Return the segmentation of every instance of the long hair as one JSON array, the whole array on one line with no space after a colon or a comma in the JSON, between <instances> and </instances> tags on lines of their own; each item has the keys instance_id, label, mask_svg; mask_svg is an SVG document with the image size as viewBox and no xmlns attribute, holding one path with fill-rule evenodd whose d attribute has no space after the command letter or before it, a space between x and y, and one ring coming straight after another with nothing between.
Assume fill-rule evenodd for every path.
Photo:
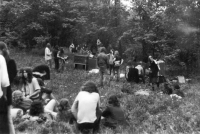
<instances>
[{"instance_id":1,"label":"long hair","mask_svg":"<svg viewBox=\"0 0 200 134\"><path fill-rule=\"evenodd\" d=\"M26 83L25 79L26 80L30 83L32 82L33 75L32 74L32 68L28 67L27 67L20 69L20 73L22 73L22 80L24 81L22 81L24 85ZM24 77L24 71L28 72L27 73L27 78Z\"/></svg>"},{"instance_id":2,"label":"long hair","mask_svg":"<svg viewBox=\"0 0 200 134\"><path fill-rule=\"evenodd\" d=\"M118 99L116 95L111 95L113 96L110 96L108 100L108 104L110 104L116 107L120 107L120 104Z\"/></svg>"},{"instance_id":3,"label":"long hair","mask_svg":"<svg viewBox=\"0 0 200 134\"><path fill-rule=\"evenodd\" d=\"M10 59L7 46L6 43L5 43L1 41L0 42L0 50L2 51L2 55L3 55L6 61L8 61Z\"/></svg>"},{"instance_id":4,"label":"long hair","mask_svg":"<svg viewBox=\"0 0 200 134\"><path fill-rule=\"evenodd\" d=\"M58 108L58 109L61 113L63 110L67 110L71 108L70 107L68 99L64 98L62 100L61 98Z\"/></svg>"},{"instance_id":5,"label":"long hair","mask_svg":"<svg viewBox=\"0 0 200 134\"><path fill-rule=\"evenodd\" d=\"M31 103L29 114L32 116L38 116L43 113L44 113L44 110L43 105L41 101L34 101L33 103L32 101L32 105Z\"/></svg>"},{"instance_id":6,"label":"long hair","mask_svg":"<svg viewBox=\"0 0 200 134\"><path fill-rule=\"evenodd\" d=\"M90 93L96 92L94 93L99 93L99 92L95 83L91 81L86 81L88 82L85 82L81 88L81 91L86 91Z\"/></svg>"}]
</instances>

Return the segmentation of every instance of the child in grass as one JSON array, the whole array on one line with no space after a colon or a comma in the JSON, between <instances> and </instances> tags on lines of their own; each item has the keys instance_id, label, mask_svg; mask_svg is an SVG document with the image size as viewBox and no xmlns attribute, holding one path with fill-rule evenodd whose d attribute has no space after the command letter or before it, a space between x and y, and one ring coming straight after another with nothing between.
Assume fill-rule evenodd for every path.
<instances>
[{"instance_id":1,"label":"child in grass","mask_svg":"<svg viewBox=\"0 0 200 134\"><path fill-rule=\"evenodd\" d=\"M116 95L111 95L113 96L110 96L108 100L108 104L105 110L103 111L102 116L103 118L104 116L105 120L103 124L104 126L114 129L119 125L125 126L128 125L128 124L125 118L123 110L121 109L119 101Z\"/></svg>"}]
</instances>

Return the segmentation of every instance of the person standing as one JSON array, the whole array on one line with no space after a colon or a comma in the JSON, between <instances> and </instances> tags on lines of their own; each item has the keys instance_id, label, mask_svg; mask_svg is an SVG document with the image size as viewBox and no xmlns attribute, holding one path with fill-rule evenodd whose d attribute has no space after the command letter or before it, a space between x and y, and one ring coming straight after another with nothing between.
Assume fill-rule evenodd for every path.
<instances>
[{"instance_id":1,"label":"person standing","mask_svg":"<svg viewBox=\"0 0 200 134\"><path fill-rule=\"evenodd\" d=\"M64 49L62 46L58 52L57 56L59 59L60 63L60 67L58 71L64 71L65 65L65 60L64 53Z\"/></svg>"},{"instance_id":2,"label":"person standing","mask_svg":"<svg viewBox=\"0 0 200 134\"><path fill-rule=\"evenodd\" d=\"M111 76L114 68L114 50L112 49L110 50L109 59L109 66L110 74Z\"/></svg>"},{"instance_id":3,"label":"person standing","mask_svg":"<svg viewBox=\"0 0 200 134\"><path fill-rule=\"evenodd\" d=\"M103 83L104 75L107 74L108 60L108 56L104 53L106 53L106 51L105 47L101 47L100 50L100 52L97 57L97 64L99 68L100 78L100 86L103 86Z\"/></svg>"},{"instance_id":4,"label":"person standing","mask_svg":"<svg viewBox=\"0 0 200 134\"><path fill-rule=\"evenodd\" d=\"M123 62L123 60L120 56L118 51L115 51L114 54L114 58L115 56L114 61L114 76L116 72L117 74L117 81L119 81L119 77L120 73L119 71L120 67Z\"/></svg>"},{"instance_id":5,"label":"person standing","mask_svg":"<svg viewBox=\"0 0 200 134\"><path fill-rule=\"evenodd\" d=\"M59 49L58 45L56 45L53 52L54 61L55 65L55 69L58 70L59 68L59 58L57 56Z\"/></svg>"},{"instance_id":6,"label":"person standing","mask_svg":"<svg viewBox=\"0 0 200 134\"><path fill-rule=\"evenodd\" d=\"M10 114L8 112L9 110L7 98L7 87L11 85L10 84L8 74L7 68L6 61L3 55L4 55L5 51L7 51L7 49L2 46L6 46L7 47L4 42L0 42L0 85L1 83L0 90L0 133L3 134L8 134L10 133L9 128L9 119Z\"/></svg>"},{"instance_id":7,"label":"person standing","mask_svg":"<svg viewBox=\"0 0 200 134\"><path fill-rule=\"evenodd\" d=\"M7 46L4 42L0 42L0 49L3 53L3 55L6 61L8 74L10 83L11 84L13 83L15 76L16 78L17 72L17 67L15 61L16 60L11 59L9 55L9 52ZM7 87L7 99L8 109L9 125L10 134L14 134L15 132L13 123L10 113L11 115L12 99L12 92L11 85Z\"/></svg>"},{"instance_id":8,"label":"person standing","mask_svg":"<svg viewBox=\"0 0 200 134\"><path fill-rule=\"evenodd\" d=\"M159 83L157 83L158 77L159 68L157 64L157 61L152 58L154 57L150 56L149 55L149 60L150 64L149 69L150 67L149 79L149 83L153 84L152 85L152 89L154 92L154 84L157 84L157 87L159 87Z\"/></svg>"},{"instance_id":9,"label":"person standing","mask_svg":"<svg viewBox=\"0 0 200 134\"><path fill-rule=\"evenodd\" d=\"M47 45L45 49L45 60L50 67L51 69L52 65L51 61L52 59L52 53L50 49L51 46L50 43L47 43Z\"/></svg>"}]
</instances>

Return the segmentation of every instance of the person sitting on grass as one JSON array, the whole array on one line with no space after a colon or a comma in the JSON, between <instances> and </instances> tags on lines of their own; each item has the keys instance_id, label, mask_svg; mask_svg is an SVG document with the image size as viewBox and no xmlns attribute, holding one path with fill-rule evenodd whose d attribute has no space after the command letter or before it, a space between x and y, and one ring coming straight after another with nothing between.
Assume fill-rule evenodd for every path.
<instances>
[{"instance_id":1,"label":"person sitting on grass","mask_svg":"<svg viewBox=\"0 0 200 134\"><path fill-rule=\"evenodd\" d=\"M23 96L32 100L39 99L40 90L41 88L38 83L37 78L33 77L32 70L30 67L26 67L21 69L20 68L19 74L20 72L19 76L20 74L19 79L20 79L19 81L19 85L21 88L21 90L23 94Z\"/></svg>"},{"instance_id":2,"label":"person sitting on grass","mask_svg":"<svg viewBox=\"0 0 200 134\"><path fill-rule=\"evenodd\" d=\"M57 114L54 110L57 104L57 103L53 98L52 100L48 102L49 103L44 106L42 102L37 100L31 103L30 109L28 113L22 116L23 119L26 119L32 121L36 121L40 123L41 122L45 122L49 120L55 120L57 115Z\"/></svg>"},{"instance_id":3,"label":"person sitting on grass","mask_svg":"<svg viewBox=\"0 0 200 134\"><path fill-rule=\"evenodd\" d=\"M125 118L124 111L121 109L119 101L116 95L113 95L109 97L108 101L108 105L107 105L105 110L102 113L102 117L104 118L104 122L103 125L110 128L114 129L119 126L117 125L127 126L128 124L128 123Z\"/></svg>"},{"instance_id":4,"label":"person sitting on grass","mask_svg":"<svg viewBox=\"0 0 200 134\"><path fill-rule=\"evenodd\" d=\"M98 89L94 82L88 81L81 87L81 90L76 97L71 109L73 114L76 119L77 123L77 127L79 131L84 132L89 131L87 130L92 129L94 134L96 132L99 130L99 126L101 117L101 112L99 107L100 105L100 98Z\"/></svg>"},{"instance_id":5,"label":"person sitting on grass","mask_svg":"<svg viewBox=\"0 0 200 134\"><path fill-rule=\"evenodd\" d=\"M58 107L58 112L56 117L56 121L60 121L59 122L61 121L66 122L72 124L75 119L71 111L71 107L70 107L68 99L64 98L60 100Z\"/></svg>"},{"instance_id":6,"label":"person sitting on grass","mask_svg":"<svg viewBox=\"0 0 200 134\"><path fill-rule=\"evenodd\" d=\"M185 97L184 93L180 90L180 87L177 83L173 85L173 94L175 94L183 98L184 97Z\"/></svg>"}]
</instances>

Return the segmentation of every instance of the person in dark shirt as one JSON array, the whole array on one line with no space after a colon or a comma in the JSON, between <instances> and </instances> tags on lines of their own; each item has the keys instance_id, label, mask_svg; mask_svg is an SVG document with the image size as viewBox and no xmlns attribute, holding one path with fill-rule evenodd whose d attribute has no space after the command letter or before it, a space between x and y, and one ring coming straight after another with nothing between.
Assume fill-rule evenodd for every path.
<instances>
[{"instance_id":1,"label":"person in dark shirt","mask_svg":"<svg viewBox=\"0 0 200 134\"><path fill-rule=\"evenodd\" d=\"M159 87L159 84L157 80L158 80L158 74L159 70L156 60L154 60L152 56L149 56L149 60L150 64L149 69L150 67L149 79L149 83L153 84L152 85L152 90L154 90L154 84L157 84L157 87Z\"/></svg>"},{"instance_id":2,"label":"person in dark shirt","mask_svg":"<svg viewBox=\"0 0 200 134\"><path fill-rule=\"evenodd\" d=\"M100 53L98 55L97 60L97 64L99 68L100 78L100 86L103 86L103 82L104 76L107 72L107 68L109 64L108 63L108 57L105 53L106 51L105 47L101 47L100 49Z\"/></svg>"},{"instance_id":3,"label":"person in dark shirt","mask_svg":"<svg viewBox=\"0 0 200 134\"><path fill-rule=\"evenodd\" d=\"M103 110L102 117L106 118L105 119L105 120L103 124L104 124L104 126L114 129L119 125L126 126L128 125L128 123L125 118L124 113L125 112L121 109L119 101L116 95L113 95L109 97L108 101L108 105L104 111Z\"/></svg>"}]
</instances>

